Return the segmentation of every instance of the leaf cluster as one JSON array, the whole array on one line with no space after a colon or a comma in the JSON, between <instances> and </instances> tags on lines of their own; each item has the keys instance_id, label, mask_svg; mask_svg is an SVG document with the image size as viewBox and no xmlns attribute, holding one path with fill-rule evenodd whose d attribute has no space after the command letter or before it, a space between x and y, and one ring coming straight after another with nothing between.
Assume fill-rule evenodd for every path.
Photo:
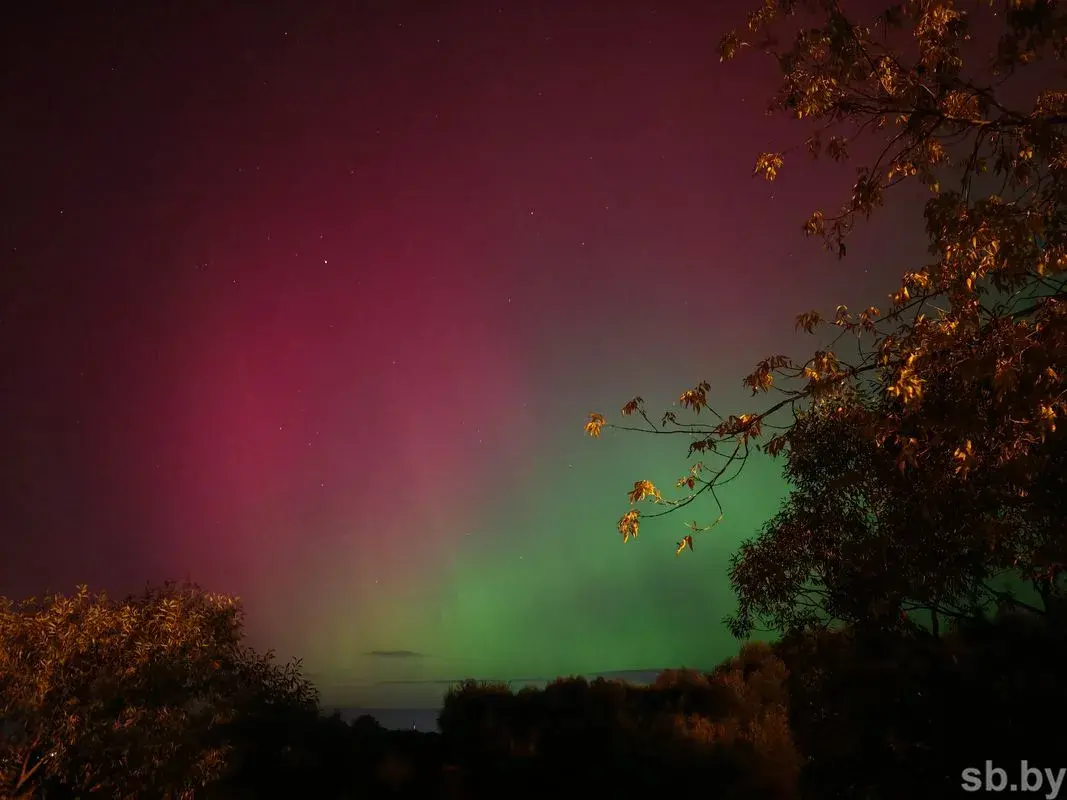
<instances>
[{"instance_id":1,"label":"leaf cluster","mask_svg":"<svg viewBox=\"0 0 1067 800\"><path fill-rule=\"evenodd\" d=\"M259 655L242 644L242 611L236 598L204 592L193 585L168 584L118 602L81 586L73 596L54 594L18 602L0 598L0 718L6 722L0 746L0 794L17 797L49 789L84 794L95 792L111 797L182 797L226 774L234 756L234 727L247 721L247 716L271 707L313 712L318 707L315 691L300 674L298 663L277 667L271 654Z\"/></svg>"},{"instance_id":2,"label":"leaf cluster","mask_svg":"<svg viewBox=\"0 0 1067 800\"><path fill-rule=\"evenodd\" d=\"M723 513L717 490L736 477L753 451L786 456L786 475L794 491L764 532L736 554L731 573L742 607L732 624L741 636L763 621L774 626L891 618L916 608L935 614L973 614L991 600L1021 602L990 585L1009 574L1031 583L1046 610L1063 596L1067 555L1056 531L1063 515L1064 444L1061 420L1067 410L1067 209L1066 92L1045 87L1067 57L1067 12L1051 0L1008 0L963 6L950 0L914 0L889 6L871 18L859 18L835 0L766 0L748 19L747 28L722 38L721 60L760 49L778 61L781 81L770 110L810 122L812 134L793 150L845 162L861 143L876 155L858 167L850 196L837 211L814 210L802 228L842 258L855 224L877 212L900 184L921 184L929 195L923 212L929 259L907 270L887 303L855 313L840 304L828 318L813 310L796 317L798 331L834 334L805 361L775 354L760 361L742 383L754 395L778 398L753 411L724 417L710 405L708 381L680 394L679 405L698 419L686 425L670 410L654 424L637 398L623 407L625 417L637 413L645 425L610 424L593 414L597 436L604 427L689 438L689 455L701 454L700 470L677 481L689 493L680 500L666 499L645 480L629 501L661 504L665 515L707 493ZM754 173L773 181L787 169L790 151L758 154ZM624 542L637 536L642 514L632 507L618 523ZM979 48L990 37L996 42L991 52Z\"/></svg>"}]
</instances>

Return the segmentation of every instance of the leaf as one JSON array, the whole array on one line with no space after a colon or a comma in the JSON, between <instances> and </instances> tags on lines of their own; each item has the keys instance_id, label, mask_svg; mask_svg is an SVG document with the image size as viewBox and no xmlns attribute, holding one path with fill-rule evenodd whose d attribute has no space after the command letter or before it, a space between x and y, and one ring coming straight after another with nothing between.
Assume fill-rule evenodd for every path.
<instances>
[{"instance_id":1,"label":"leaf","mask_svg":"<svg viewBox=\"0 0 1067 800\"><path fill-rule=\"evenodd\" d=\"M624 416L629 416L638 411L642 410L643 406L643 399L640 397L636 397L627 402L622 408L620 413Z\"/></svg>"},{"instance_id":2,"label":"leaf","mask_svg":"<svg viewBox=\"0 0 1067 800\"><path fill-rule=\"evenodd\" d=\"M742 414L736 417L731 417L730 421L732 424L728 426L731 434L741 434L745 442L750 438L758 438L761 434L762 416L754 414Z\"/></svg>"},{"instance_id":3,"label":"leaf","mask_svg":"<svg viewBox=\"0 0 1067 800\"><path fill-rule=\"evenodd\" d=\"M676 557L680 555L683 551L687 549L691 551L693 550L693 539L691 534L682 538L682 540L677 543L676 553Z\"/></svg>"},{"instance_id":4,"label":"leaf","mask_svg":"<svg viewBox=\"0 0 1067 800\"><path fill-rule=\"evenodd\" d=\"M828 155L835 161L845 161L848 157L848 141L846 137L831 136L828 142L826 150Z\"/></svg>"},{"instance_id":5,"label":"leaf","mask_svg":"<svg viewBox=\"0 0 1067 800\"><path fill-rule=\"evenodd\" d=\"M638 537L640 522L640 511L636 509L631 509L624 514L619 520L617 524L617 528L623 539L624 543L628 542L631 538L635 539Z\"/></svg>"},{"instance_id":6,"label":"leaf","mask_svg":"<svg viewBox=\"0 0 1067 800\"><path fill-rule=\"evenodd\" d=\"M695 489L696 479L692 474L687 476L684 476L678 479L676 483L676 488L680 488L685 487L691 490Z\"/></svg>"},{"instance_id":7,"label":"leaf","mask_svg":"<svg viewBox=\"0 0 1067 800\"><path fill-rule=\"evenodd\" d=\"M768 392L773 385L774 379L771 369L761 366L756 371L750 374L743 379L743 384L746 388L750 388L753 396L760 392Z\"/></svg>"},{"instance_id":8,"label":"leaf","mask_svg":"<svg viewBox=\"0 0 1067 800\"><path fill-rule=\"evenodd\" d=\"M601 414L593 412L589 414L588 420L584 427L586 433L593 438L599 438L601 434L601 430L605 423L605 418Z\"/></svg>"},{"instance_id":9,"label":"leaf","mask_svg":"<svg viewBox=\"0 0 1067 800\"><path fill-rule=\"evenodd\" d=\"M704 438L692 442L689 447L688 455L692 456L693 452L702 453L710 449L710 450L714 451L714 443L708 438Z\"/></svg>"},{"instance_id":10,"label":"leaf","mask_svg":"<svg viewBox=\"0 0 1067 800\"><path fill-rule=\"evenodd\" d=\"M777 457L788 443L788 438L786 434L783 434L772 437L764 446L764 451L772 457Z\"/></svg>"},{"instance_id":11,"label":"leaf","mask_svg":"<svg viewBox=\"0 0 1067 800\"><path fill-rule=\"evenodd\" d=\"M658 489L648 480L640 480L635 482L633 487L628 496L630 504L634 504L648 497L652 498L656 502L663 502L663 499Z\"/></svg>"},{"instance_id":12,"label":"leaf","mask_svg":"<svg viewBox=\"0 0 1067 800\"><path fill-rule=\"evenodd\" d=\"M814 333L816 328L822 323L822 317L818 311L813 310L797 316L795 322L795 330L802 330L810 334Z\"/></svg>"},{"instance_id":13,"label":"leaf","mask_svg":"<svg viewBox=\"0 0 1067 800\"><path fill-rule=\"evenodd\" d=\"M741 47L745 46L736 32L730 32L722 37L718 46L720 64L733 59Z\"/></svg>"},{"instance_id":14,"label":"leaf","mask_svg":"<svg viewBox=\"0 0 1067 800\"><path fill-rule=\"evenodd\" d=\"M955 474L962 478L966 478L969 472L974 468L976 461L972 443L969 439L965 441L963 446L956 448L953 454L953 458L956 463L954 470Z\"/></svg>"},{"instance_id":15,"label":"leaf","mask_svg":"<svg viewBox=\"0 0 1067 800\"><path fill-rule=\"evenodd\" d=\"M753 172L753 175L761 175L769 182L773 182L784 163L782 155L778 153L760 153L757 158Z\"/></svg>"},{"instance_id":16,"label":"leaf","mask_svg":"<svg viewBox=\"0 0 1067 800\"><path fill-rule=\"evenodd\" d=\"M688 408L699 414L701 409L708 407L707 398L707 394L710 389L710 383L703 381L693 388L682 393L680 397L680 402L684 408Z\"/></svg>"},{"instance_id":17,"label":"leaf","mask_svg":"<svg viewBox=\"0 0 1067 800\"><path fill-rule=\"evenodd\" d=\"M807 236L825 235L824 218L824 213L820 210L815 210L804 225L804 231Z\"/></svg>"}]
</instances>

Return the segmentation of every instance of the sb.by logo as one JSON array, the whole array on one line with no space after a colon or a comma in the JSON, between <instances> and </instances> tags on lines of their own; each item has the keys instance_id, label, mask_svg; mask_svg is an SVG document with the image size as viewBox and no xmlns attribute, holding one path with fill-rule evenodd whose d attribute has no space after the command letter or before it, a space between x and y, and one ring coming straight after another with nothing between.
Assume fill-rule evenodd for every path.
<instances>
[{"instance_id":1,"label":"sb.by logo","mask_svg":"<svg viewBox=\"0 0 1067 800\"><path fill-rule=\"evenodd\" d=\"M961 774L961 788L967 792L976 792L984 789L991 792L1043 792L1046 800L1054 800L1058 797L1063 784L1067 768L1046 768L1032 767L1024 759L1020 764L1017 782L1010 782L1007 770L994 766L992 760L984 762L984 770L975 767L964 769Z\"/></svg>"}]
</instances>

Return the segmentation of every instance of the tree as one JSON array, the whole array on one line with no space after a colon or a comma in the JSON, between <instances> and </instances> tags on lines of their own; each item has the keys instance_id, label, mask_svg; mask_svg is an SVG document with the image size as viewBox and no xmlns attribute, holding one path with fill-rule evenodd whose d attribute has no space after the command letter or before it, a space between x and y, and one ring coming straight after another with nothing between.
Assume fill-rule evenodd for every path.
<instances>
[{"instance_id":1,"label":"tree","mask_svg":"<svg viewBox=\"0 0 1067 800\"><path fill-rule=\"evenodd\" d=\"M17 603L0 597L0 718L4 723L0 745L0 796L11 797L82 795L94 792L107 797L185 797L228 773L245 754L238 733L250 721L286 712L304 715L317 713L317 695L294 663L281 667L241 644L242 615L239 603L231 597L206 593L194 586L169 584L117 602L82 587L71 597L54 594Z\"/></svg>"},{"instance_id":2,"label":"tree","mask_svg":"<svg viewBox=\"0 0 1067 800\"><path fill-rule=\"evenodd\" d=\"M857 314L840 305L829 319L812 310L797 317L798 330L838 329L830 344L802 362L777 354L761 361L743 383L756 396L779 393L763 410L723 417L709 403L710 383L703 381L680 395L680 406L711 423L682 422L669 410L656 425L636 397L621 410L645 423L609 425L602 414L590 414L585 430L596 438L604 427L690 437L689 457L701 457L677 483L687 494L667 500L649 480L636 482L618 528L624 542L639 535L641 501L657 503L667 515L708 494L723 517L717 489L737 475L754 449L785 458L792 491L780 513L734 556L730 575L741 604L731 626L742 637L759 625L779 628L840 620L891 623L912 608L929 613L936 630L941 616L973 617L994 602L1023 605L999 580L1010 574L1030 583L1036 598L1028 607L1043 614L1063 604L1067 546L1061 531L1067 499L1067 458L1060 418L1067 410L1067 337L1065 201L1067 92L1044 88L1049 69L1067 58L1067 14L1052 0L996 0L963 7L949 0L909 0L868 19L849 17L838 0L768 0L748 17L747 31L727 34L720 44L721 61L730 60L745 49L762 50L777 59L783 77L771 108L813 124L803 147L811 157L847 161L853 141L866 139L878 155L858 169L851 196L836 213L814 210L802 228L844 258L849 232L880 208L893 188L910 183L926 186L925 225L931 259L906 273L884 312L873 305ZM759 154L754 173L772 182L785 167L787 152ZM692 524L677 553L693 548L693 534L709 529ZM977 42L995 33L994 51L983 55ZM851 340L860 355L848 359L842 347ZM779 37L791 25L793 38L783 47Z\"/></svg>"}]
</instances>

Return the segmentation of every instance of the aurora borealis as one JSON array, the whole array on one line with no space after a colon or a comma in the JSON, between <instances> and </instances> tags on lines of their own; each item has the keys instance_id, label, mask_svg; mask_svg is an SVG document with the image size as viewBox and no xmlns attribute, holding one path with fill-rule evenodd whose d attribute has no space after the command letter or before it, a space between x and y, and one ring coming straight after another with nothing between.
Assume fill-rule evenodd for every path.
<instances>
[{"instance_id":1,"label":"aurora borealis","mask_svg":"<svg viewBox=\"0 0 1067 800\"><path fill-rule=\"evenodd\" d=\"M505 678L716 663L736 649L720 622L732 603L724 572L732 549L771 515L784 489L774 464L758 462L723 495L727 518L683 559L671 547L684 520L714 515L709 505L644 526L640 541L622 546L614 526L638 477L669 486L687 469L684 443L634 435L587 439L581 425L590 410L609 414L639 393L656 415L699 379L710 380L717 407L745 410L741 379L761 356L811 347L792 328L797 312L884 298L904 258L922 249L899 232L914 213L903 203L858 234L843 262L803 238L800 226L812 208L832 205L848 187L852 168L794 161L774 186L751 177L755 153L801 142L804 128L762 113L774 85L773 64L755 58L720 66L713 45L748 9L734 2L497 2L119 3L104 9L45 2L13 19L4 36L0 322L0 445L6 457L0 500L0 595L22 596L84 584L118 593L183 575L245 599L252 643L302 657L326 700L402 706L436 702L440 680L468 676Z\"/></svg>"}]
</instances>

